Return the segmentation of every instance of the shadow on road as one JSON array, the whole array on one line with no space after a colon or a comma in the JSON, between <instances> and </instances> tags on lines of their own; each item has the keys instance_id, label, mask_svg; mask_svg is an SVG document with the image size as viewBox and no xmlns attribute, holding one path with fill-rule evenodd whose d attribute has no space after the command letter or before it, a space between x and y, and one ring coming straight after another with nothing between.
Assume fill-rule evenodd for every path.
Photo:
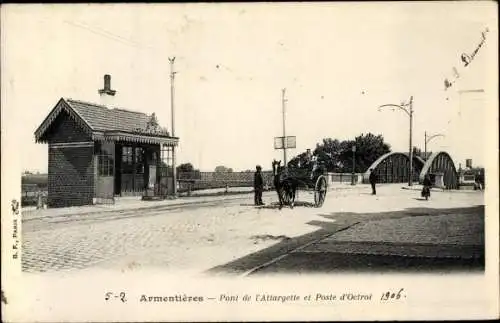
<instances>
[{"instance_id":1,"label":"shadow on road","mask_svg":"<svg viewBox=\"0 0 500 323\"><path fill-rule=\"evenodd\" d=\"M264 240L262 241L271 240L286 240L291 239L288 237L283 235L277 236L266 234L264 235L255 235L250 238L253 240Z\"/></svg>"},{"instance_id":2,"label":"shadow on road","mask_svg":"<svg viewBox=\"0 0 500 323\"><path fill-rule=\"evenodd\" d=\"M296 207L306 207L310 208L314 207L314 204L309 202L299 201L295 201L294 205L294 209ZM271 209L279 209L280 205L279 206L279 202L273 202L273 203L266 205L260 207L260 208ZM282 208L290 208L291 206L287 204L283 204Z\"/></svg>"},{"instance_id":3,"label":"shadow on road","mask_svg":"<svg viewBox=\"0 0 500 323\"><path fill-rule=\"evenodd\" d=\"M418 248L428 250L430 254L444 254L451 251L465 253L465 257L428 257L424 256L410 257L385 254L371 254L371 252L359 253L352 253L340 243L335 246L336 251L330 252L301 252L302 248L316 243L338 232L346 230L359 223L363 222L390 219L399 219L407 217L437 215L448 215L452 216L456 214L478 216L482 219L482 225L484 233L484 205L464 208L437 209L431 208L411 208L399 211L371 214L368 220L366 214L346 212L319 214L326 219L331 219L336 221L311 221L306 224L317 226L318 230L301 236L284 239L272 246L222 265L213 268L207 271L208 274L236 275L249 274L284 273L289 274L339 272L347 271L354 272L388 272L392 271L411 272L430 272L484 270L485 257L484 244L469 246L465 245L413 244L390 244L384 248L395 248L401 251L405 248ZM357 242L365 250L369 250L374 243L369 241Z\"/></svg>"}]
</instances>

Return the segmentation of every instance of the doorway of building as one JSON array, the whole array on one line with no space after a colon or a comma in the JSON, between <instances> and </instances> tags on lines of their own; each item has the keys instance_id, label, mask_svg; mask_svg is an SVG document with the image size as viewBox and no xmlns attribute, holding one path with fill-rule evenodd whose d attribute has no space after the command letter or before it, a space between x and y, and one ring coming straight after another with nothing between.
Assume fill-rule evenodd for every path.
<instances>
[{"instance_id":1,"label":"doorway of building","mask_svg":"<svg viewBox=\"0 0 500 323\"><path fill-rule=\"evenodd\" d=\"M95 159L97 171L95 190L96 204L110 204L114 203L114 170L115 172L114 144L109 142L97 142L95 145Z\"/></svg>"}]
</instances>

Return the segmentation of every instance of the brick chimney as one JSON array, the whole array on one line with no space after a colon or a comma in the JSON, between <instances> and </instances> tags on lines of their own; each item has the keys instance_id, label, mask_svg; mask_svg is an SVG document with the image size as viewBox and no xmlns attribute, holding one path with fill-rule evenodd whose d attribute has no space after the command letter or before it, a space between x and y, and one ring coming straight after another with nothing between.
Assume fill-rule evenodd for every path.
<instances>
[{"instance_id":1,"label":"brick chimney","mask_svg":"<svg viewBox=\"0 0 500 323\"><path fill-rule=\"evenodd\" d=\"M104 76L104 88L97 91L100 95L100 98L101 104L106 105L106 106L111 105L113 101L112 100L114 96L116 93L116 91L111 89L111 76L107 74L105 75Z\"/></svg>"}]
</instances>

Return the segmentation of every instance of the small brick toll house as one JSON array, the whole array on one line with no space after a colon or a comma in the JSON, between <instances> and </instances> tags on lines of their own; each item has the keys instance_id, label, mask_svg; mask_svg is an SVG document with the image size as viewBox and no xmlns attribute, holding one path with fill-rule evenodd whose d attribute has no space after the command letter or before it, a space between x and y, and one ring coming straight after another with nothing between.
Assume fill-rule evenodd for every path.
<instances>
[{"instance_id":1,"label":"small brick toll house","mask_svg":"<svg viewBox=\"0 0 500 323\"><path fill-rule=\"evenodd\" d=\"M112 201L118 196L167 196L173 192L172 154L174 147L178 145L178 138L170 136L167 130L160 127L154 113L150 116L143 113L115 108L111 108L107 105L90 103L71 99L61 98L35 132L36 143L48 143L48 207L61 207L87 205ZM111 89L111 76L104 75L104 88L99 91L101 102L108 102L117 92Z\"/></svg>"}]
</instances>

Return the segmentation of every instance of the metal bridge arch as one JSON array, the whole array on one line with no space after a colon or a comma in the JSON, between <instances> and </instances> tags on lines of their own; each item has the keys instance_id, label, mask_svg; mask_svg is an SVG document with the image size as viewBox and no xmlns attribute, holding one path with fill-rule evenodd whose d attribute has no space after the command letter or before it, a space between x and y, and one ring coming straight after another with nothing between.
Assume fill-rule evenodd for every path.
<instances>
[{"instance_id":1,"label":"metal bridge arch","mask_svg":"<svg viewBox=\"0 0 500 323\"><path fill-rule=\"evenodd\" d=\"M410 159L408 153L395 152L391 152L383 155L375 161L363 175L363 180L365 183L369 182L369 178L372 168L377 177L378 183L399 183L408 182L409 178L409 163ZM425 163L423 159L417 156L413 156L413 181L419 181L419 175Z\"/></svg>"},{"instance_id":2,"label":"metal bridge arch","mask_svg":"<svg viewBox=\"0 0 500 323\"><path fill-rule=\"evenodd\" d=\"M439 151L441 152L432 153L428 160L425 163L420 173L419 180L421 184L426 174L434 175L439 174L443 174L443 180L444 188L449 189L457 189L459 182L459 176L452 159L450 155L443 151Z\"/></svg>"}]
</instances>

